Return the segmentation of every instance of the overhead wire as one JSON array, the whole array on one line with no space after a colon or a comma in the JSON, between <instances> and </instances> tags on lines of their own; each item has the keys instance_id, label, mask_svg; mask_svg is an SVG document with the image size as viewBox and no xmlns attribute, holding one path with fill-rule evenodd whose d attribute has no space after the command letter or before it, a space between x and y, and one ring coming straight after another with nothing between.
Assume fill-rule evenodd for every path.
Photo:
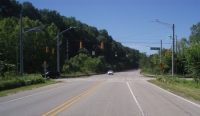
<instances>
[{"instance_id":1,"label":"overhead wire","mask_svg":"<svg viewBox=\"0 0 200 116\"><path fill-rule=\"evenodd\" d=\"M166 29L169 27L164 27L166 28L156 29L158 30L149 31L142 33L128 36L124 37L114 37L117 38L127 38L131 37L145 34L154 32Z\"/></svg>"},{"instance_id":2,"label":"overhead wire","mask_svg":"<svg viewBox=\"0 0 200 116\"><path fill-rule=\"evenodd\" d=\"M137 34L124 37L112 37L113 39L114 40L119 42L123 44L124 43L132 43L130 44L134 43L149 44L160 44L160 42L152 42L153 41L154 40L159 40L157 39L147 39L150 41L151 41L150 43L149 41L148 43L146 39L142 39L144 41L136 41L138 40L142 40L140 39L143 38L163 38L163 36L146 37L137 37L135 37L139 35L143 35L145 34L154 32L163 30L168 28L170 27L166 27L164 28L158 29L151 31L149 31L142 33ZM74 38L78 38L74 40L69 40L69 41L74 42L83 41L81 42L88 41L84 39L97 39L93 37L83 37L85 36L81 37L71 36L73 35L65 37L64 38L66 39L67 37L72 38L70 37ZM118 40L119 38L122 39L124 40L123 41L120 41ZM171 43L161 43L164 44L173 44ZM125 38L129 38L130 39L125 39ZM125 40L127 40L129 41L124 41ZM66 40L62 40L65 41L66 41ZM132 40L134 41L131 41Z\"/></svg>"}]
</instances>

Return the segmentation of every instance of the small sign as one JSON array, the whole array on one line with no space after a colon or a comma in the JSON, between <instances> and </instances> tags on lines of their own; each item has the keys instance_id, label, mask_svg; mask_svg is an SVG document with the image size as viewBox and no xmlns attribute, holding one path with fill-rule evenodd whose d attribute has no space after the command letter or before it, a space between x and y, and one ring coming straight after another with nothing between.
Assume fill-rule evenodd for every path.
<instances>
[{"instance_id":1,"label":"small sign","mask_svg":"<svg viewBox=\"0 0 200 116\"><path fill-rule=\"evenodd\" d=\"M92 55L95 55L95 51L92 51Z\"/></svg>"},{"instance_id":2,"label":"small sign","mask_svg":"<svg viewBox=\"0 0 200 116\"><path fill-rule=\"evenodd\" d=\"M169 35L168 34L167 39L172 39L172 37L173 36Z\"/></svg>"},{"instance_id":3,"label":"small sign","mask_svg":"<svg viewBox=\"0 0 200 116\"><path fill-rule=\"evenodd\" d=\"M45 60L44 63L43 62L42 67L47 68L49 66L46 62Z\"/></svg>"},{"instance_id":4,"label":"small sign","mask_svg":"<svg viewBox=\"0 0 200 116\"><path fill-rule=\"evenodd\" d=\"M164 64L162 63L161 63L158 65L160 69L163 69L164 68Z\"/></svg>"},{"instance_id":5,"label":"small sign","mask_svg":"<svg viewBox=\"0 0 200 116\"><path fill-rule=\"evenodd\" d=\"M45 79L46 77L46 73L48 65L45 60L44 63L42 65L44 69Z\"/></svg>"},{"instance_id":6,"label":"small sign","mask_svg":"<svg viewBox=\"0 0 200 116\"><path fill-rule=\"evenodd\" d=\"M160 47L150 47L150 50L160 50Z\"/></svg>"}]
</instances>

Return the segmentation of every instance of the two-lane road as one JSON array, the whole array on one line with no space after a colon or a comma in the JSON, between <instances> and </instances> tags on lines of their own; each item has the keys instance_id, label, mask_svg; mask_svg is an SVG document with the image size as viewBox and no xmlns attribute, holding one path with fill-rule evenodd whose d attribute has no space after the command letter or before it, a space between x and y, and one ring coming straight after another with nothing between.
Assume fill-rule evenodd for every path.
<instances>
[{"instance_id":1,"label":"two-lane road","mask_svg":"<svg viewBox=\"0 0 200 116\"><path fill-rule=\"evenodd\" d=\"M146 81L149 79L139 74L139 70L131 70L133 71L120 72L110 75L102 74L104 75L97 75L91 76L87 78L78 78L58 79L63 81L63 82L27 91L20 92L3 97L0 98L0 116L47 116L51 115L64 116L200 116L200 105L189 101L180 97L170 93Z\"/></svg>"}]
</instances>

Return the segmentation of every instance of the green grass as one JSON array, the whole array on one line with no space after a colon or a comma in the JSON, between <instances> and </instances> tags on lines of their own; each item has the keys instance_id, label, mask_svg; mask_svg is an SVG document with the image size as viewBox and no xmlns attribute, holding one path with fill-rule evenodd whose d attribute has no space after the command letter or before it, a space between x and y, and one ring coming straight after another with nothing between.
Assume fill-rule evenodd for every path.
<instances>
[{"instance_id":1,"label":"green grass","mask_svg":"<svg viewBox=\"0 0 200 116\"><path fill-rule=\"evenodd\" d=\"M162 81L157 79L158 80L149 80L149 82L154 84L162 88L175 94L183 97L186 98L197 101L200 101L200 85L192 80L179 79L175 78L174 79L167 77L163 77Z\"/></svg>"},{"instance_id":2,"label":"green grass","mask_svg":"<svg viewBox=\"0 0 200 116\"><path fill-rule=\"evenodd\" d=\"M37 84L25 86L19 87L20 88L11 89L0 91L0 97L5 96L12 93L16 93L20 91L30 90L34 88L38 88L44 86L57 83L61 81L48 80L50 81L47 81L44 83Z\"/></svg>"}]
</instances>

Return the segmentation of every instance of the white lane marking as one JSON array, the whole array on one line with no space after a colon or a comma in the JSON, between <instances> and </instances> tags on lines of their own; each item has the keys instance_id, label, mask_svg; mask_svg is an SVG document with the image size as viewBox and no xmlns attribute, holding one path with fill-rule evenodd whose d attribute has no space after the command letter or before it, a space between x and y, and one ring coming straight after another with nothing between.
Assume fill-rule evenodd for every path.
<instances>
[{"instance_id":1,"label":"white lane marking","mask_svg":"<svg viewBox=\"0 0 200 116\"><path fill-rule=\"evenodd\" d=\"M78 83L74 83L67 85L66 85L52 89L44 91L37 93L29 95L19 98L18 98L4 102L0 103L0 105L3 104L4 104L15 101L25 98L33 96L44 93L57 89L67 86L79 83L77 82Z\"/></svg>"},{"instance_id":2,"label":"white lane marking","mask_svg":"<svg viewBox=\"0 0 200 116\"><path fill-rule=\"evenodd\" d=\"M170 94L176 97L181 99L194 105L198 107L200 107L200 105L197 104L193 102L179 96L170 92L159 87L151 83L150 84L152 85Z\"/></svg>"},{"instance_id":3,"label":"white lane marking","mask_svg":"<svg viewBox=\"0 0 200 116\"><path fill-rule=\"evenodd\" d=\"M137 100L130 87L127 81L127 84L132 95L135 101L141 112L143 116L145 116L145 115L140 105Z\"/></svg>"}]
</instances>

